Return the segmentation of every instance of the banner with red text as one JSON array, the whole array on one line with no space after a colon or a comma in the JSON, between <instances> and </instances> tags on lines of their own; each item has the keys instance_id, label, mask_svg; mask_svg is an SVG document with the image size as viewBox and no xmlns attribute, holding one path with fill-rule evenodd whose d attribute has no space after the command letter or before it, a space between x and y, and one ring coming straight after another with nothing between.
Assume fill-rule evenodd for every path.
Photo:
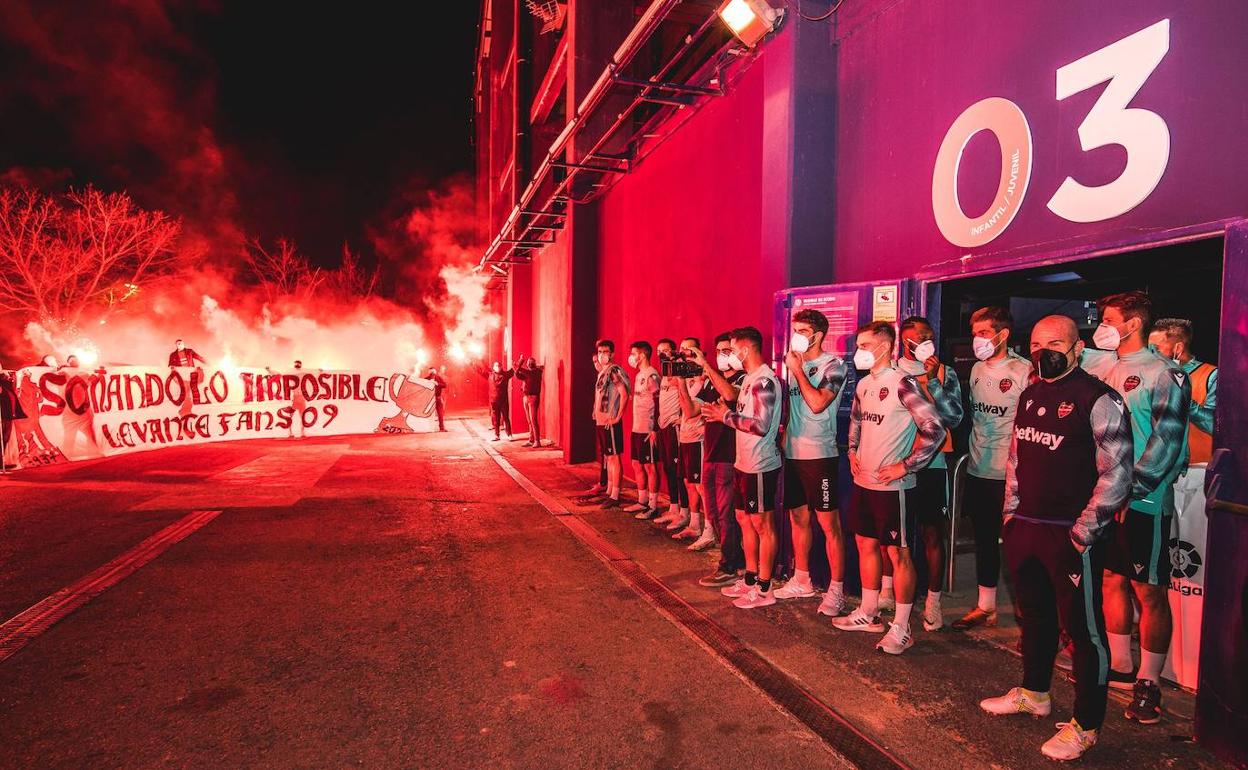
<instances>
[{"instance_id":1,"label":"banner with red text","mask_svg":"<svg viewBox=\"0 0 1248 770\"><path fill-rule=\"evenodd\" d=\"M238 439L375 433L408 433L435 430L433 382L398 373L343 371L144 367L85 369L30 367L14 373L21 418L15 420L5 439L5 460L26 466L77 460L173 446Z\"/></svg>"}]
</instances>

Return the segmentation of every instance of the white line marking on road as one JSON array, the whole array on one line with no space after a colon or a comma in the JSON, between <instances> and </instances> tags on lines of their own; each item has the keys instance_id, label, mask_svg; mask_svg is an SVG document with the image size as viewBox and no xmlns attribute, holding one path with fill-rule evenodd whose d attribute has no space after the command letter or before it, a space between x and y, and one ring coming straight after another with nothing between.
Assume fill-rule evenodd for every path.
<instances>
[{"instance_id":1,"label":"white line marking on road","mask_svg":"<svg viewBox=\"0 0 1248 770\"><path fill-rule=\"evenodd\" d=\"M156 533L125 553L34 605L0 626L0 662L6 660L47 629L112 586L124 579L154 559L171 546L185 538L217 517L221 510L200 510L193 512Z\"/></svg>"}]
</instances>

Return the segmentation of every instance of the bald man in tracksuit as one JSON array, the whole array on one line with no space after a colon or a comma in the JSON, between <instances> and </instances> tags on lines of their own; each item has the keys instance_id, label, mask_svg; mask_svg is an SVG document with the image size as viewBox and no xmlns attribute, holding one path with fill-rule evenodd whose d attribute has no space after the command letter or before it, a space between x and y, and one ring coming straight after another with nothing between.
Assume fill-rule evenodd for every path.
<instances>
[{"instance_id":1,"label":"bald man in tracksuit","mask_svg":"<svg viewBox=\"0 0 1248 770\"><path fill-rule=\"evenodd\" d=\"M1106 710L1109 661L1100 584L1116 516L1128 499L1132 484L1133 445L1130 421L1121 395L1076 365L1083 347L1075 323L1065 316L1048 316L1034 326L1031 343L1032 356L1040 378L1021 393L1007 460L1003 533L1005 561L1012 577L1022 617L1023 684L1002 696L981 701L981 708L994 715L1027 714L1046 717L1052 708L1049 692L1060 627L1072 638L1076 694L1073 717L1041 749L1051 759L1072 760L1096 743Z\"/></svg>"}]
</instances>

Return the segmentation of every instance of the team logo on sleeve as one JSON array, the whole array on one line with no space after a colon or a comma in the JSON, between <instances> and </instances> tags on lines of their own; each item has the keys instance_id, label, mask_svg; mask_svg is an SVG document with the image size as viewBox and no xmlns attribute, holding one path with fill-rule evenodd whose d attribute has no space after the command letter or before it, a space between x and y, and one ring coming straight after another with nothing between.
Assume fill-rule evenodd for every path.
<instances>
[{"instance_id":1,"label":"team logo on sleeve","mask_svg":"<svg viewBox=\"0 0 1248 770\"><path fill-rule=\"evenodd\" d=\"M816 375L817 369L816 367L812 367L808 369L808 377L813 377Z\"/></svg>"},{"instance_id":2,"label":"team logo on sleeve","mask_svg":"<svg viewBox=\"0 0 1248 770\"><path fill-rule=\"evenodd\" d=\"M882 401L886 399L890 392L887 387L882 387L879 392L879 400Z\"/></svg>"},{"instance_id":3,"label":"team logo on sleeve","mask_svg":"<svg viewBox=\"0 0 1248 770\"><path fill-rule=\"evenodd\" d=\"M998 384L999 389L1002 393L1006 393L1010 391L1014 384L1012 380L1008 379L1002 379Z\"/></svg>"},{"instance_id":4,"label":"team logo on sleeve","mask_svg":"<svg viewBox=\"0 0 1248 770\"><path fill-rule=\"evenodd\" d=\"M1186 374L1180 370L1175 369L1169 371L1176 382L1180 387L1184 384L1186 378Z\"/></svg>"},{"instance_id":5,"label":"team logo on sleeve","mask_svg":"<svg viewBox=\"0 0 1248 770\"><path fill-rule=\"evenodd\" d=\"M1074 411L1074 404L1069 402L1061 402L1057 410L1057 414L1060 419L1067 417Z\"/></svg>"},{"instance_id":6,"label":"team logo on sleeve","mask_svg":"<svg viewBox=\"0 0 1248 770\"><path fill-rule=\"evenodd\" d=\"M1138 387L1141 383L1141 377L1134 375L1130 375L1124 382L1124 391L1129 392Z\"/></svg>"},{"instance_id":7,"label":"team logo on sleeve","mask_svg":"<svg viewBox=\"0 0 1248 770\"><path fill-rule=\"evenodd\" d=\"M1026 411L1030 411L1032 406L1034 402L1034 399L1028 399L1025 405L1025 409Z\"/></svg>"}]
</instances>

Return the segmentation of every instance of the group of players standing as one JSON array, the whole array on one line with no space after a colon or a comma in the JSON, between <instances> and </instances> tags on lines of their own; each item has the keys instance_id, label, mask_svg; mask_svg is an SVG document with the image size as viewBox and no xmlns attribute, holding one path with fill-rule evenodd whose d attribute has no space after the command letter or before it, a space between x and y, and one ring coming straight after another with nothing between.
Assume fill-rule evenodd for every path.
<instances>
[{"instance_id":1,"label":"group of players standing","mask_svg":"<svg viewBox=\"0 0 1248 770\"><path fill-rule=\"evenodd\" d=\"M821 595L809 576L812 517L824 533L831 579L817 608L839 630L881 633L877 649L897 656L915 644L910 622L918 584L913 552L922 544L929 580L921 621L929 633L944 627L939 582L944 570L953 432L965 415L958 375L938 358L932 325L922 316L860 327L852 364L858 371L848 429L848 458L853 479L845 522L855 538L862 589L861 602L850 612L844 593L845 546L837 500L837 416L849 365L824 349L829 320L813 308L794 313L783 380L766 362L761 332L748 326L717 336L713 363L696 337L657 342L663 374L652 366L652 345L641 340L630 345L631 386L609 339L597 342L594 411L603 476L581 501L623 510L693 540L691 551L720 544L720 565L699 583L717 587L741 609ZM951 625L959 630L997 623L997 583L1004 555L1022 633L1023 685L980 704L988 713L1047 715L1052 708L1048 693L1060 637L1069 641L1077 692L1073 715L1041 749L1054 759L1076 759L1095 743L1106 712L1107 685L1134 691L1125 717L1144 725L1160 721L1160 677L1172 628L1167 593L1175 481L1190 463L1208 461L1217 369L1191 357L1191 324L1178 318L1152 322L1151 302L1142 291L1103 297L1093 350L1086 350L1074 321L1062 315L1043 318L1032 329L1029 361L1009 349L1013 318L1003 307L983 307L970 317L975 364L970 375L971 424L965 507L975 530L977 605ZM782 472L782 499L791 523L794 571L783 585L773 586L779 543L774 515ZM624 408L631 397L633 413L630 449L637 500L626 508L621 500ZM1141 663L1132 663L1131 634L1135 607L1139 605ZM661 511L659 468L667 478L669 508Z\"/></svg>"}]
</instances>

